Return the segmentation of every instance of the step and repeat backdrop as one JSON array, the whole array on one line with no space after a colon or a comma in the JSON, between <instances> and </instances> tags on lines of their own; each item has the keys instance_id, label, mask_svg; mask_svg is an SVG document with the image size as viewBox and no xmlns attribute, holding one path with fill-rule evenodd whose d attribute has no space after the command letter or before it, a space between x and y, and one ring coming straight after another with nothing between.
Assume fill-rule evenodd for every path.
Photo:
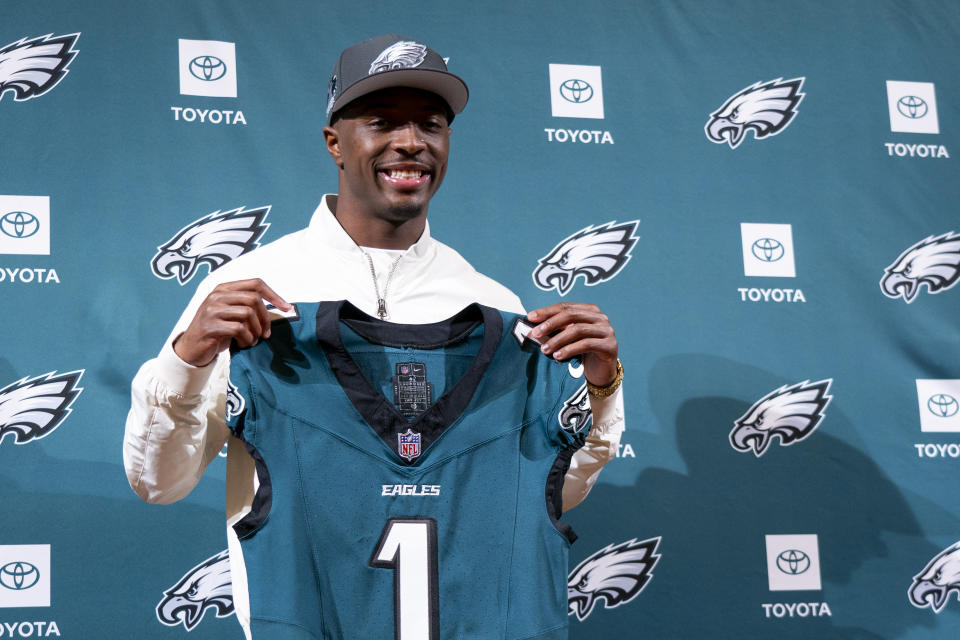
<instances>
[{"instance_id":1,"label":"step and repeat backdrop","mask_svg":"<svg viewBox=\"0 0 960 640\"><path fill-rule=\"evenodd\" d=\"M228 212L250 212L258 227L236 255L305 226L323 193L336 191L336 171L321 136L329 70L342 48L380 33L400 33L430 44L471 87L470 104L455 121L449 173L430 210L431 231L534 308L561 300L595 302L613 319L625 365L626 433L587 501L565 516L581 537L572 548L568 588L571 638L942 639L960 635L960 187L956 155L960 153L960 6L954 0L773 3L760 0L508 3L324 3L311 1L5 2L0 5L0 532L0 638L242 638L230 593L224 524L224 458L216 459L192 494L172 506L147 505L130 491L122 468L121 445L131 379L141 363L155 355L200 280L234 256L184 249L175 263L164 256L186 229L197 234Z\"/></svg>"}]
</instances>

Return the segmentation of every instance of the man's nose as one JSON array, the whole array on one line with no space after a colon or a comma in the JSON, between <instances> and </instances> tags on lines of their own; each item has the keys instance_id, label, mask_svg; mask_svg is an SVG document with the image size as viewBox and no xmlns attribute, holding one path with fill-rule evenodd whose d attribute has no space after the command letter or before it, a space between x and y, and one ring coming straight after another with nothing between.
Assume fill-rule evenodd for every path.
<instances>
[{"instance_id":1,"label":"man's nose","mask_svg":"<svg viewBox=\"0 0 960 640\"><path fill-rule=\"evenodd\" d=\"M412 155L426 148L426 144L417 127L412 123L395 128L393 136L393 146L397 149Z\"/></svg>"}]
</instances>

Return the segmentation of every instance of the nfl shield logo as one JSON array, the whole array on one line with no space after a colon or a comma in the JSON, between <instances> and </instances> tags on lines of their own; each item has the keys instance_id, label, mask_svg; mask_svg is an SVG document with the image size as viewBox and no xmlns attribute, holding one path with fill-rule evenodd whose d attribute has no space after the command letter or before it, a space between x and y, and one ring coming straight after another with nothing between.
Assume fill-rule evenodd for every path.
<instances>
[{"instance_id":1,"label":"nfl shield logo","mask_svg":"<svg viewBox=\"0 0 960 640\"><path fill-rule=\"evenodd\" d=\"M409 461L411 461L416 458L421 454L421 434L413 432L409 427L405 433L398 434L399 445L398 448L399 455Z\"/></svg>"}]
</instances>

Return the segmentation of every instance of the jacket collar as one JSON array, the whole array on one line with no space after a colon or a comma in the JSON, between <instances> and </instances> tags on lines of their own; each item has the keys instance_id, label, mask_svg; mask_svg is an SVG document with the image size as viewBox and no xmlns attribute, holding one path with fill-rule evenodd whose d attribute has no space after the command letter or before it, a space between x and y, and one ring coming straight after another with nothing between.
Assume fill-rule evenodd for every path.
<instances>
[{"instance_id":1,"label":"jacket collar","mask_svg":"<svg viewBox=\"0 0 960 640\"><path fill-rule=\"evenodd\" d=\"M362 250L346 232L339 223L333 213L337 196L336 194L325 194L313 215L308 228L308 235L311 247L325 246L334 250L357 255ZM428 257L435 249L436 241L431 237L429 224L427 220L422 236L407 250L406 257L416 259Z\"/></svg>"}]
</instances>

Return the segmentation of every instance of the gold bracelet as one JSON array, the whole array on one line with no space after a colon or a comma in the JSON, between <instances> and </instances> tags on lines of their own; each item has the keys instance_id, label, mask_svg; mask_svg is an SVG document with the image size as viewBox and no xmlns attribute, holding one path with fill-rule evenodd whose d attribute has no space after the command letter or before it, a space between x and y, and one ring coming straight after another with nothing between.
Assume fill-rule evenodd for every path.
<instances>
[{"instance_id":1,"label":"gold bracelet","mask_svg":"<svg viewBox=\"0 0 960 640\"><path fill-rule=\"evenodd\" d=\"M589 394L597 398L604 398L609 396L617 390L621 385L623 378L624 370L621 362L618 357L616 374L615 378L609 383L603 386L598 386L591 384L588 380L586 383Z\"/></svg>"}]
</instances>

